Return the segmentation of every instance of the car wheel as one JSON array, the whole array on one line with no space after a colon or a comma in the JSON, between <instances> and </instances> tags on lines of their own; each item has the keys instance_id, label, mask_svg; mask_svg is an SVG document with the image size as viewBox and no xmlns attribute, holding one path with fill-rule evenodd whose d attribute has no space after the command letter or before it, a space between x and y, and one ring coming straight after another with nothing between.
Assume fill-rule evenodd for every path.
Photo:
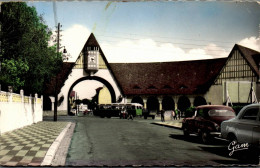
<instances>
[{"instance_id":1,"label":"car wheel","mask_svg":"<svg viewBox=\"0 0 260 168\"><path fill-rule=\"evenodd\" d=\"M202 131L201 134L201 139L204 144L208 144L210 141L210 136L208 132L206 131Z\"/></svg>"},{"instance_id":2,"label":"car wheel","mask_svg":"<svg viewBox=\"0 0 260 168\"><path fill-rule=\"evenodd\" d=\"M152 119L155 119L155 116L152 116Z\"/></svg>"}]
</instances>

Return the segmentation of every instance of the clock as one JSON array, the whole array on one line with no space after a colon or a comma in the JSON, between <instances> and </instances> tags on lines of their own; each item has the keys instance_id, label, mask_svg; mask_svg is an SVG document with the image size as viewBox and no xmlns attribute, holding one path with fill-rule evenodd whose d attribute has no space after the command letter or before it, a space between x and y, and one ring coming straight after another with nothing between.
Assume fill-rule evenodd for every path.
<instances>
[{"instance_id":1,"label":"clock","mask_svg":"<svg viewBox=\"0 0 260 168\"><path fill-rule=\"evenodd\" d=\"M87 64L87 69L90 70L98 70L98 57L99 51L95 50L94 51L92 50L93 51L88 51Z\"/></svg>"}]
</instances>

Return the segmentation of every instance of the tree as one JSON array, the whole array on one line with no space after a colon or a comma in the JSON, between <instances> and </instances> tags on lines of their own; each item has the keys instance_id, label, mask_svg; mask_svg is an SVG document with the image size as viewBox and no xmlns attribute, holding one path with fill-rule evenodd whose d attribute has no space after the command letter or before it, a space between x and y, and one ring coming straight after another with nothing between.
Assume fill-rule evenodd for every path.
<instances>
[{"instance_id":1,"label":"tree","mask_svg":"<svg viewBox=\"0 0 260 168\"><path fill-rule=\"evenodd\" d=\"M9 2L7 3L2 3L0 16L1 20L1 49L0 60L2 64L1 68L0 81L3 87L13 86L14 91L17 91L23 88L26 94L33 93L43 94L45 83L47 83L53 76L57 74L60 69L62 62L62 57L60 52L57 57L56 46L48 46L48 42L52 34L49 28L44 23L43 16L38 16L35 8L27 6L27 4L23 2Z\"/></svg>"}]
</instances>

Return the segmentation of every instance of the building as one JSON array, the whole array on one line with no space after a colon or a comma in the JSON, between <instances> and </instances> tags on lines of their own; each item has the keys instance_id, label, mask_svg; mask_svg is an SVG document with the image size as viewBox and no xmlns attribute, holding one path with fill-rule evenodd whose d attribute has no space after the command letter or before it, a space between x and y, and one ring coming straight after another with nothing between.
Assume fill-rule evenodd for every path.
<instances>
[{"instance_id":1,"label":"building","mask_svg":"<svg viewBox=\"0 0 260 168\"><path fill-rule=\"evenodd\" d=\"M228 98L234 104L246 104L259 99L260 91L258 86L259 76L259 69L260 53L251 49L239 45L235 45L227 58L189 61L171 62L143 63L108 63L104 53L92 33L84 46L76 62L72 63L64 63L64 67L58 77L60 79L58 84L59 98L64 97L64 101L59 103L58 110L65 110L70 111L68 96L76 84L85 80L97 80L104 84L106 90L101 90L98 98L100 102L108 102L106 101L116 102L120 101L124 103L134 102L143 104L145 108L152 110L158 110L163 109L168 110L177 108L183 111L190 106L196 106L206 104L226 104ZM53 89L51 89L54 85L53 81L48 86L45 94L53 95Z\"/></svg>"}]
</instances>

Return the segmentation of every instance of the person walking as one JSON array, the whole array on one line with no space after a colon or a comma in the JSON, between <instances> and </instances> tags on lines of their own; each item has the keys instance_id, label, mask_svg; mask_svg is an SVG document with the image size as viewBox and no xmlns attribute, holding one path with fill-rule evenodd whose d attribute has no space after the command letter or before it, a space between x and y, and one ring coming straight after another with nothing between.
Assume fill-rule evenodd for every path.
<instances>
[{"instance_id":1,"label":"person walking","mask_svg":"<svg viewBox=\"0 0 260 168\"><path fill-rule=\"evenodd\" d=\"M120 120L121 118L125 119L126 117L126 108L123 108L120 113Z\"/></svg>"},{"instance_id":2,"label":"person walking","mask_svg":"<svg viewBox=\"0 0 260 168\"><path fill-rule=\"evenodd\" d=\"M127 117L128 120L131 119L133 120L133 111L129 110L131 111L128 111L128 119Z\"/></svg>"},{"instance_id":3,"label":"person walking","mask_svg":"<svg viewBox=\"0 0 260 168\"><path fill-rule=\"evenodd\" d=\"M174 119L178 120L176 119L179 119L177 117L179 112L177 108L175 111L175 114Z\"/></svg>"},{"instance_id":4,"label":"person walking","mask_svg":"<svg viewBox=\"0 0 260 168\"><path fill-rule=\"evenodd\" d=\"M165 122L165 115L164 117L165 113L165 110L163 108L161 111L161 121L164 122Z\"/></svg>"},{"instance_id":5,"label":"person walking","mask_svg":"<svg viewBox=\"0 0 260 168\"><path fill-rule=\"evenodd\" d=\"M180 121L181 115L181 111L178 109L177 108L178 112L178 118Z\"/></svg>"},{"instance_id":6,"label":"person walking","mask_svg":"<svg viewBox=\"0 0 260 168\"><path fill-rule=\"evenodd\" d=\"M174 121L175 119L175 115L176 115L174 110L172 110L172 117Z\"/></svg>"}]
</instances>

